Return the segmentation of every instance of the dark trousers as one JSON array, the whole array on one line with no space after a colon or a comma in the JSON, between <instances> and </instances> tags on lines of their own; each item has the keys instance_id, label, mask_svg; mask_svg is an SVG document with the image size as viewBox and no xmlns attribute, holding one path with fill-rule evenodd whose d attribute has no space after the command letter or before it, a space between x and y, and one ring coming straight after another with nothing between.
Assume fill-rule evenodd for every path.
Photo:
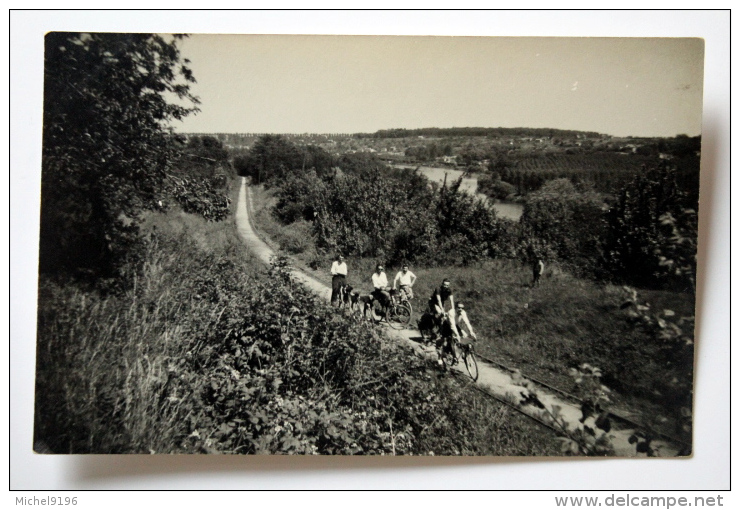
<instances>
[{"instance_id":1,"label":"dark trousers","mask_svg":"<svg viewBox=\"0 0 740 510\"><path fill-rule=\"evenodd\" d=\"M340 287L344 286L346 278L345 275L334 275L332 279L332 285L331 304L336 305L339 299Z\"/></svg>"},{"instance_id":2,"label":"dark trousers","mask_svg":"<svg viewBox=\"0 0 740 510\"><path fill-rule=\"evenodd\" d=\"M390 303L390 295L387 291L380 289L375 289L370 295L381 304L385 309Z\"/></svg>"}]
</instances>

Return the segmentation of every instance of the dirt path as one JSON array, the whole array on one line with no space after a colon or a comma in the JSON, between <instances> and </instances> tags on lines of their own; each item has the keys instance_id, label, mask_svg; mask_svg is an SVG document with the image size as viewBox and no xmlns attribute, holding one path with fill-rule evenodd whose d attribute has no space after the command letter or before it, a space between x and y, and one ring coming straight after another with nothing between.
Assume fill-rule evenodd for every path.
<instances>
[{"instance_id":1,"label":"dirt path","mask_svg":"<svg viewBox=\"0 0 740 510\"><path fill-rule=\"evenodd\" d=\"M260 259L269 264L274 252L260 237L253 226L251 218L251 193L243 178L238 200L236 218L238 231L247 245ZM479 377L476 384L499 397L519 402L521 392L526 392L525 388L514 380L511 374L478 359ZM574 430L582 427L580 422L581 412L578 406L544 390L537 388L537 394L540 401L549 409L558 408L569 429ZM421 336L417 330L396 331L388 328L387 332L390 337L405 341L421 354L436 359L435 349L419 343ZM620 429L609 432L616 455L622 457L637 456L634 445L629 443L629 438L634 431L630 429ZM331 289L315 279L294 269L290 274L326 300L330 299ZM678 455L679 447L668 443L655 440L652 444L653 448L659 448L660 457L672 457ZM544 412L533 405L519 406L524 413L538 417ZM459 365L454 369L463 372L465 369Z\"/></svg>"}]
</instances>

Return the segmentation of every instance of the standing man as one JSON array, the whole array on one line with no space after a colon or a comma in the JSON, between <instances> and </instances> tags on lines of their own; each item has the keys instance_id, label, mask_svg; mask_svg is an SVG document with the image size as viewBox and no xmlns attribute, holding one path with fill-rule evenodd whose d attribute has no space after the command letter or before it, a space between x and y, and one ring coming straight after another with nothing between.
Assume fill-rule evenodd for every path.
<instances>
[{"instance_id":1,"label":"standing man","mask_svg":"<svg viewBox=\"0 0 740 510\"><path fill-rule=\"evenodd\" d=\"M544 261L540 258L536 258L533 264L533 278L531 287L539 286L540 279L544 271Z\"/></svg>"},{"instance_id":2,"label":"standing man","mask_svg":"<svg viewBox=\"0 0 740 510\"><path fill-rule=\"evenodd\" d=\"M400 291L406 295L406 299L409 300L413 298L412 286L413 286L416 280L416 275L409 271L409 268L407 264L404 264L401 271L398 272L394 279L393 285L393 289L397 289L396 288L397 283L400 283Z\"/></svg>"},{"instance_id":3,"label":"standing man","mask_svg":"<svg viewBox=\"0 0 740 510\"><path fill-rule=\"evenodd\" d=\"M332 286L331 303L333 306L337 306L339 298L340 288L346 284L347 266L342 255L340 253L336 258L331 267L332 281Z\"/></svg>"}]
</instances>

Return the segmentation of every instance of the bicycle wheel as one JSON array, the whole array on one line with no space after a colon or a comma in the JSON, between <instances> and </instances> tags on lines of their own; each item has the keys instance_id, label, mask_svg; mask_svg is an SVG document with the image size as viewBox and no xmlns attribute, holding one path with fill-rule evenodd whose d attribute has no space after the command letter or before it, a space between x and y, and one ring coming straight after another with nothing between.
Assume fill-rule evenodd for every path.
<instances>
[{"instance_id":1,"label":"bicycle wheel","mask_svg":"<svg viewBox=\"0 0 740 510\"><path fill-rule=\"evenodd\" d=\"M472 346L467 346L464 351L463 357L466 368L473 381L477 381L479 375L478 370L477 360Z\"/></svg>"},{"instance_id":2,"label":"bicycle wheel","mask_svg":"<svg viewBox=\"0 0 740 510\"><path fill-rule=\"evenodd\" d=\"M401 303L404 305L408 307L409 310L410 322L413 317L413 308L410 302L411 301L405 300Z\"/></svg>"},{"instance_id":3,"label":"bicycle wheel","mask_svg":"<svg viewBox=\"0 0 740 510\"><path fill-rule=\"evenodd\" d=\"M386 311L386 320L391 327L399 330L407 327L411 320L411 310L406 304L391 304Z\"/></svg>"}]
</instances>

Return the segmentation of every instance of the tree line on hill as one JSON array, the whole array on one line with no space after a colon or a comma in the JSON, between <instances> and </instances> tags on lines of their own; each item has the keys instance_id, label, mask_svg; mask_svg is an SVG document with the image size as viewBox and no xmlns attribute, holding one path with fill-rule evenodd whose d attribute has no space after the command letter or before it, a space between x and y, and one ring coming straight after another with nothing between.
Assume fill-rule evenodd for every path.
<instances>
[{"instance_id":1,"label":"tree line on hill","mask_svg":"<svg viewBox=\"0 0 740 510\"><path fill-rule=\"evenodd\" d=\"M588 132L547 128L507 128L499 127L495 128L473 127L454 127L452 128L441 128L397 129L379 130L374 133L358 133L353 136L360 138L400 138L424 136L429 137L511 137L550 137L554 136L569 137L581 137L598 138L606 136L595 132Z\"/></svg>"}]
</instances>

